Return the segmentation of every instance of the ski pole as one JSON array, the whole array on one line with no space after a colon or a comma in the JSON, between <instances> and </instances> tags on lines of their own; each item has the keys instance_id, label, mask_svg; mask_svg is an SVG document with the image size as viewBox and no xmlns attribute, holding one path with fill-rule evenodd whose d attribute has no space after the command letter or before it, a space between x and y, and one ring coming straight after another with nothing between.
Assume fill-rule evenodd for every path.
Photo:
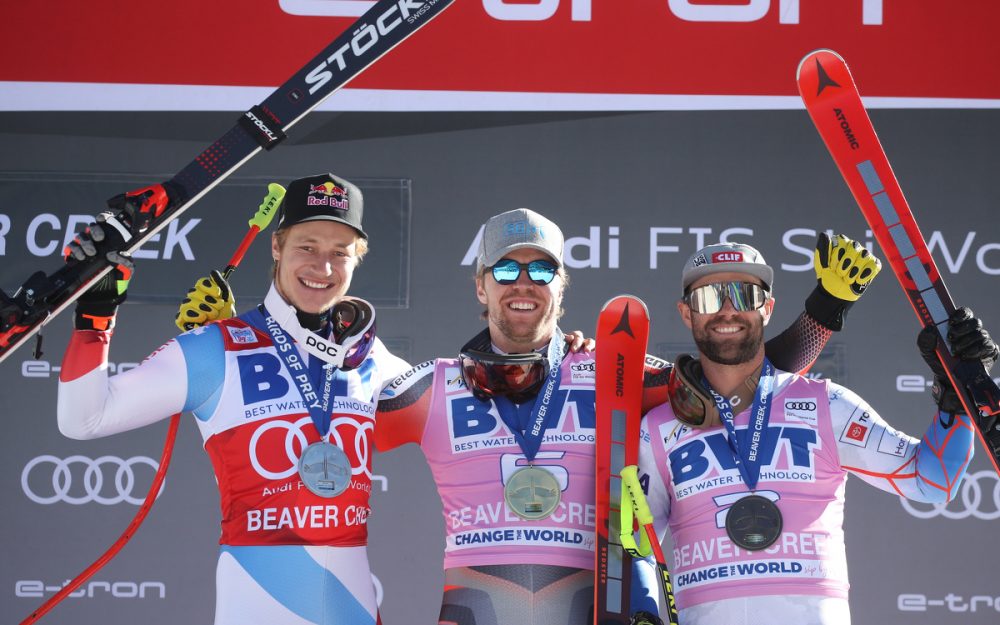
<instances>
[{"instance_id":1,"label":"ski pole","mask_svg":"<svg viewBox=\"0 0 1000 625\"><path fill-rule=\"evenodd\" d=\"M130 523L117 540L97 559L76 577L22 621L19 625L30 625L34 624L116 556L136 532L146 518L159 494L168 469L179 425L180 412L171 416L163 449L157 470L150 488L142 504ZM267 227L273 217L274 209L279 205L286 191L280 184L272 183L268 185L268 194L249 223L250 229L224 271L224 276L228 278L240 263L250 244L259 232Z\"/></svg>"},{"instance_id":2,"label":"ski pole","mask_svg":"<svg viewBox=\"0 0 1000 625\"><path fill-rule=\"evenodd\" d=\"M636 464L623 467L620 475L622 484L621 525L621 541L623 546L633 557L644 558L652 553L656 561L661 583L661 590L667 610L669 621L672 625L678 625L678 615L669 572L663 552L653 525L653 517L638 479ZM637 521L643 532L640 539L640 544L636 545L633 533L634 521Z\"/></svg>"},{"instance_id":3,"label":"ski pole","mask_svg":"<svg viewBox=\"0 0 1000 625\"><path fill-rule=\"evenodd\" d=\"M221 275L227 279L240 263L250 245L258 233L267 228L274 216L274 212L281 203L286 191L279 183L269 183L268 188L268 193L252 218L248 221L250 228Z\"/></svg>"}]
</instances>

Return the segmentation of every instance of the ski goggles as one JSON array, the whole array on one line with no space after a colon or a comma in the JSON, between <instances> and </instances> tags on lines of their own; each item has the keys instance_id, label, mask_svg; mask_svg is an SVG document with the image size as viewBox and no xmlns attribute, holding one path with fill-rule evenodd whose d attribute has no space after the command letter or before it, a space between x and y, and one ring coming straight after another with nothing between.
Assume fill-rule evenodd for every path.
<instances>
[{"instance_id":1,"label":"ski goggles","mask_svg":"<svg viewBox=\"0 0 1000 625\"><path fill-rule=\"evenodd\" d=\"M344 298L337 303L331 311L332 335L334 342L342 348L342 363L339 367L343 370L350 370L359 367L367 357L376 339L375 309L366 301L358 298ZM339 354L336 359L341 359Z\"/></svg>"},{"instance_id":2,"label":"ski goggles","mask_svg":"<svg viewBox=\"0 0 1000 625\"><path fill-rule=\"evenodd\" d=\"M505 396L515 402L523 402L534 398L542 387L548 372L548 362L546 357L538 353L504 355L473 350L467 350L460 353L461 374L467 387L478 399L485 401L496 396Z\"/></svg>"},{"instance_id":3,"label":"ski goggles","mask_svg":"<svg viewBox=\"0 0 1000 625\"><path fill-rule=\"evenodd\" d=\"M511 259L502 259L493 265L490 269L497 284L508 285L515 283L519 278L522 271L526 271L530 280L534 283L541 286L551 283L558 270L557 266L551 262L544 260L537 260L526 263L520 263Z\"/></svg>"},{"instance_id":4,"label":"ski goggles","mask_svg":"<svg viewBox=\"0 0 1000 625\"><path fill-rule=\"evenodd\" d=\"M754 283L733 281L708 284L693 289L683 296L684 302L695 312L706 314L718 313L722 308L726 299L730 301L736 311L744 312L758 310L765 304L769 297L769 293L766 288Z\"/></svg>"}]
</instances>

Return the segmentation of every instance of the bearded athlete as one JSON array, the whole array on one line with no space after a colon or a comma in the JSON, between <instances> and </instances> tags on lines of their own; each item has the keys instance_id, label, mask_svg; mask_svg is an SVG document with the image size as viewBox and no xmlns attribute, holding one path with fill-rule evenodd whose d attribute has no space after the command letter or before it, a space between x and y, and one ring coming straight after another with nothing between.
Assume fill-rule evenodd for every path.
<instances>
[{"instance_id":1,"label":"bearded athlete","mask_svg":"<svg viewBox=\"0 0 1000 625\"><path fill-rule=\"evenodd\" d=\"M831 381L813 380L785 371L764 352L763 329L773 312L773 272L756 249L744 244L720 243L698 251L684 264L679 311L698 348L698 358L679 357L670 384L671 400L644 417L640 448L640 475L648 479L648 500L662 538L668 523L674 546L673 582L681 624L691 625L789 623L800 625L849 625L848 580L843 527L846 477L849 473L886 492L921 502L945 502L953 498L973 455L974 429L935 354L937 329L920 332L919 350L936 375L938 409L921 441L893 429L871 406L850 390ZM981 360L988 370L997 359L998 348L969 309L959 309L950 318L948 337L953 355L962 360Z\"/></svg>"},{"instance_id":2,"label":"bearded athlete","mask_svg":"<svg viewBox=\"0 0 1000 625\"><path fill-rule=\"evenodd\" d=\"M557 225L532 210L518 209L492 217L483 228L475 281L477 298L484 307L488 327L464 346L458 359L427 361L401 376L382 392L378 407L377 447L383 452L409 442L420 446L431 468L444 508L447 540L444 557L445 586L439 625L579 625L592 622L595 506L594 445L595 405L593 353L563 353L558 324L567 277L563 261L563 236ZM807 311L785 333L768 343L769 356L795 372L810 365L835 329L840 330L847 309L878 271L877 261L853 241L822 236L820 245L830 262L820 268L821 284L807 301ZM646 410L666 401L669 364L649 357L643 402ZM633 598L634 622L654 623L655 602ZM527 427L544 410L541 427Z\"/></svg>"},{"instance_id":3,"label":"bearded athlete","mask_svg":"<svg viewBox=\"0 0 1000 625\"><path fill-rule=\"evenodd\" d=\"M263 303L240 316L193 330L167 342L136 368L111 378L107 376L108 349L117 308L126 292L107 279L78 300L75 329L63 362L59 387L58 416L60 431L74 439L92 439L140 427L185 410L194 413L220 489L222 528L217 572L216 625L276 624L373 625L378 621L376 599L366 551L371 475L371 443L377 394L382 384L409 366L389 353L375 336L374 309L365 301L347 296L353 273L367 250L367 237L362 228L363 199L357 186L328 173L291 181L282 205L277 232L272 236L273 282ZM177 323L204 321L201 313L230 317L234 300L221 275L216 272L191 293L187 312ZM95 255L94 243L130 226L127 212L104 214L68 248L69 263Z\"/></svg>"}]
</instances>

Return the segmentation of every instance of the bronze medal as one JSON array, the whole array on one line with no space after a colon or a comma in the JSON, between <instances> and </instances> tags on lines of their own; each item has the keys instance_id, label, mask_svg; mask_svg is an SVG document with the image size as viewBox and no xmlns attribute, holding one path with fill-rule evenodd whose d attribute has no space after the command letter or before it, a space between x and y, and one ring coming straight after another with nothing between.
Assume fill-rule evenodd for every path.
<instances>
[{"instance_id":1,"label":"bronze medal","mask_svg":"<svg viewBox=\"0 0 1000 625\"><path fill-rule=\"evenodd\" d=\"M735 502L728 510L725 523L728 536L738 546L749 551L757 551L765 549L773 544L781 534L783 523L782 515L775 503L764 497L757 495L748 495Z\"/></svg>"}]
</instances>

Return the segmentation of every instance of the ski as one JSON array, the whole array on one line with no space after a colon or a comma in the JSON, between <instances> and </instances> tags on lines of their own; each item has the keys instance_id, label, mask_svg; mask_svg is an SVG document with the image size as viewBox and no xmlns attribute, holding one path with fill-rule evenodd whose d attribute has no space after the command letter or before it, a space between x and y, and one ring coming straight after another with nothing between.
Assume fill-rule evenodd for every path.
<instances>
[{"instance_id":1,"label":"ski","mask_svg":"<svg viewBox=\"0 0 1000 625\"><path fill-rule=\"evenodd\" d=\"M876 134L846 62L840 55L830 50L817 50L804 57L797 69L798 89L808 112L863 213L923 327L935 326L941 337L937 353L967 412L976 426L979 439L988 452L994 468L1000 474L1000 390L982 364L958 361L948 350L945 338L949 315L956 307L938 270Z\"/></svg>"},{"instance_id":2,"label":"ski","mask_svg":"<svg viewBox=\"0 0 1000 625\"><path fill-rule=\"evenodd\" d=\"M286 137L286 131L336 91L451 5L454 0L379 0L353 24L262 102L246 111L232 128L200 154L170 180L126 193L109 200L109 206L116 211L115 228L120 235L114 244L100 244L95 260L64 265L49 276L40 271L31 275L11 297L0 291L0 362L39 331L41 327L64 310L115 265L105 257L108 252L133 252L184 212L209 191L260 151L272 149Z\"/></svg>"},{"instance_id":3,"label":"ski","mask_svg":"<svg viewBox=\"0 0 1000 625\"><path fill-rule=\"evenodd\" d=\"M595 468L596 496L594 625L628 625L631 616L629 607L632 558L623 547L621 540L620 513L622 502L622 469L637 463L642 405L642 389L645 354L649 328L649 316L645 303L633 296L623 295L611 299L602 308L597 325L596 370L596 395Z\"/></svg>"}]
</instances>

